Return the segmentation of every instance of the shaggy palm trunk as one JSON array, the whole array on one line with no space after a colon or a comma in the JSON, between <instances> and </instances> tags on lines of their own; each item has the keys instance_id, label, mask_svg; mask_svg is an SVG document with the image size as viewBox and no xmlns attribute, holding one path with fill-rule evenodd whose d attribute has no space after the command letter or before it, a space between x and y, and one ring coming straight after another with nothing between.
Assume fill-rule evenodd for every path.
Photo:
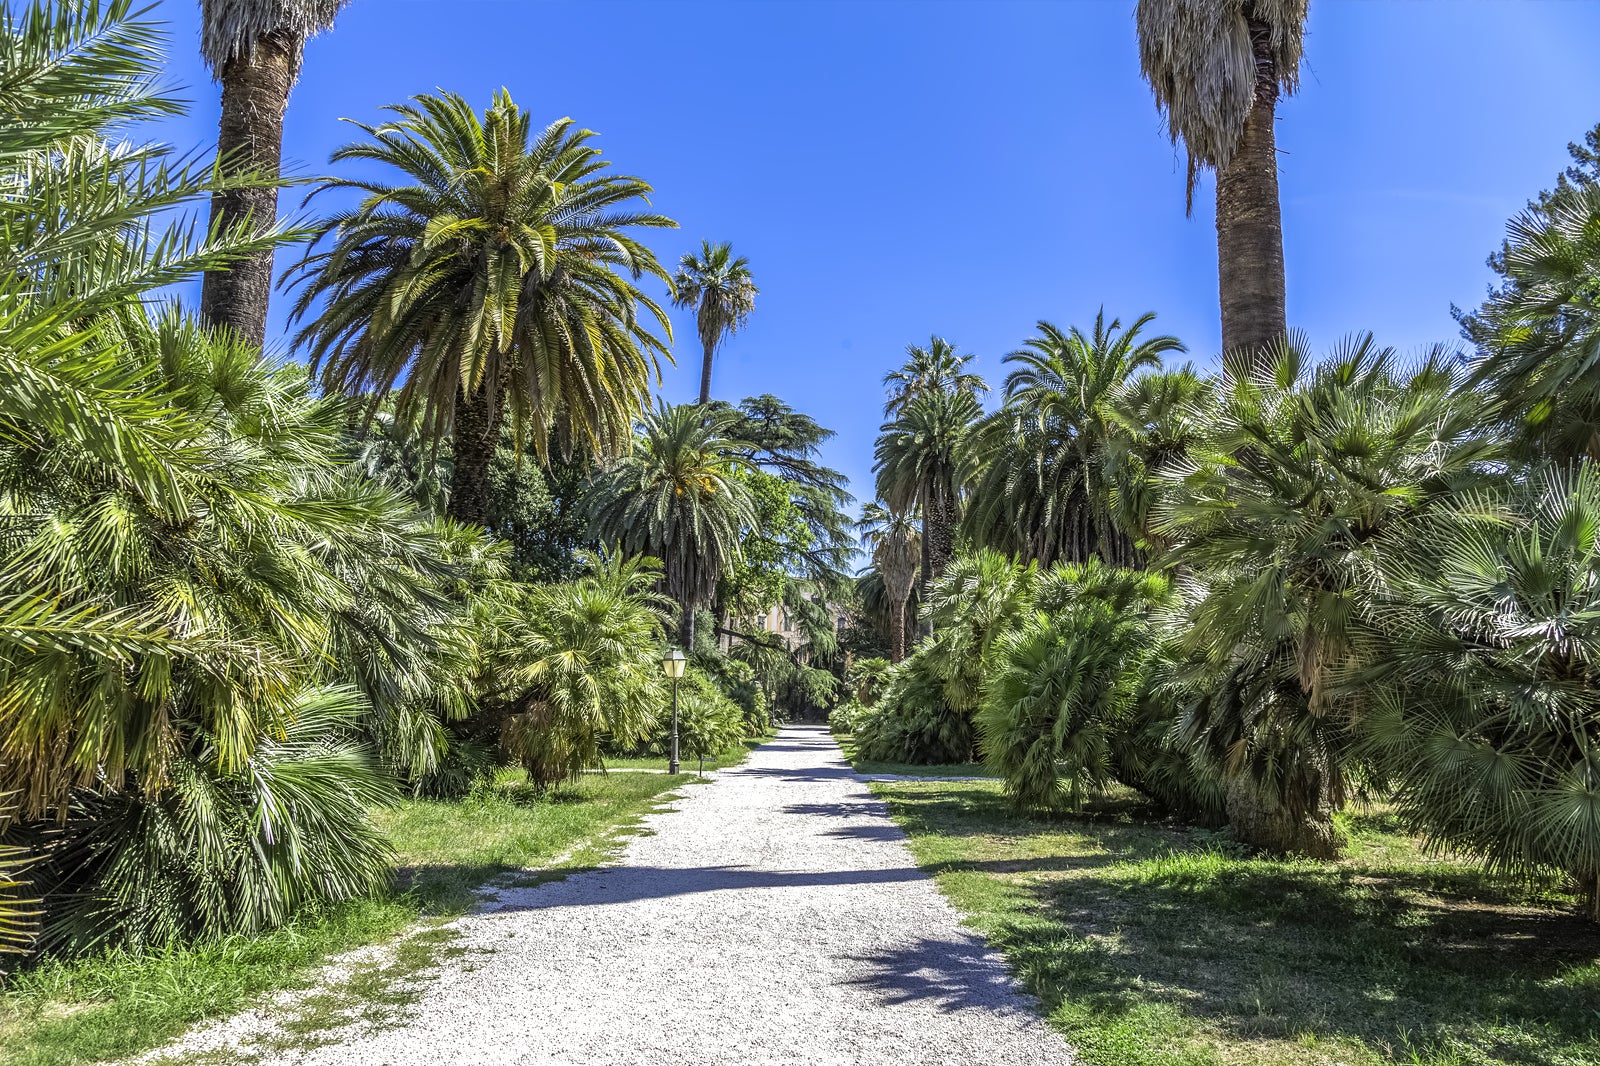
<instances>
[{"instance_id":1,"label":"shaggy palm trunk","mask_svg":"<svg viewBox=\"0 0 1600 1066\"><path fill-rule=\"evenodd\" d=\"M954 524L953 503L940 492L929 493L928 504L925 510L923 543L925 547L925 589L940 578L953 557Z\"/></svg>"},{"instance_id":2,"label":"shaggy palm trunk","mask_svg":"<svg viewBox=\"0 0 1600 1066\"><path fill-rule=\"evenodd\" d=\"M1252 17L1249 26L1256 62L1255 100L1239 144L1228 166L1217 174L1216 207L1223 351L1228 354L1241 349L1253 350L1272 343L1286 334L1285 279L1274 126L1275 108L1279 92L1277 71L1270 44L1270 27Z\"/></svg>"},{"instance_id":3,"label":"shaggy palm trunk","mask_svg":"<svg viewBox=\"0 0 1600 1066\"><path fill-rule=\"evenodd\" d=\"M274 178L279 174L284 116L301 44L292 35L279 31L259 36L252 51L230 60L221 71L222 105L218 139L219 166L225 175L251 173ZM200 311L203 321L213 327L226 327L258 349L264 344L273 265L273 250L266 249L204 275ZM266 227L276 220L277 192L275 187L227 190L214 195L211 206L211 228L235 225L247 219Z\"/></svg>"},{"instance_id":4,"label":"shaggy palm trunk","mask_svg":"<svg viewBox=\"0 0 1600 1066\"><path fill-rule=\"evenodd\" d=\"M454 459L448 513L450 517L462 523L481 525L485 523L488 509L487 475L498 441L498 428L501 393L484 382L472 397L458 391L452 439Z\"/></svg>"}]
</instances>

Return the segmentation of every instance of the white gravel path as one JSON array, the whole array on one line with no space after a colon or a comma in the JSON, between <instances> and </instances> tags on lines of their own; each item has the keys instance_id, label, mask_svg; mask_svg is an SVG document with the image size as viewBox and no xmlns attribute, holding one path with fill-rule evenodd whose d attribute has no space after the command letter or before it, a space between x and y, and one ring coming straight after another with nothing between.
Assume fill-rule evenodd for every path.
<instances>
[{"instance_id":1,"label":"white gravel path","mask_svg":"<svg viewBox=\"0 0 1600 1066\"><path fill-rule=\"evenodd\" d=\"M997 957L969 930L911 857L901 833L820 727L790 726L740 767L720 772L713 783L688 788L672 809L652 816L617 864L534 888L503 890L486 912L459 920L456 945L470 950L445 961L395 1025L347 1027L329 1044L308 1050L267 1052L260 1061L308 1066L454 1066L458 1064L961 1064L1069 1064L1073 1058L1062 1037L1047 1028ZM248 1047L252 1030L271 1029L271 1017L261 1011L197 1033L169 1053Z\"/></svg>"}]
</instances>

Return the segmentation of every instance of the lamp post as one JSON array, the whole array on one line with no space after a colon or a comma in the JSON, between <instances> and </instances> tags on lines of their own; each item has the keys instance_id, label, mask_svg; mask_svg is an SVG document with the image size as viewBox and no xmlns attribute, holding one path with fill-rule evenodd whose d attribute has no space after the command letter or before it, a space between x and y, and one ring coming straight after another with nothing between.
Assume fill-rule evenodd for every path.
<instances>
[{"instance_id":1,"label":"lamp post","mask_svg":"<svg viewBox=\"0 0 1600 1066\"><path fill-rule=\"evenodd\" d=\"M677 648L669 648L662 660L664 674L672 680L673 701L672 706L672 725L669 767L669 773L675 775L680 772L679 742L678 682L684 675L688 657Z\"/></svg>"}]
</instances>

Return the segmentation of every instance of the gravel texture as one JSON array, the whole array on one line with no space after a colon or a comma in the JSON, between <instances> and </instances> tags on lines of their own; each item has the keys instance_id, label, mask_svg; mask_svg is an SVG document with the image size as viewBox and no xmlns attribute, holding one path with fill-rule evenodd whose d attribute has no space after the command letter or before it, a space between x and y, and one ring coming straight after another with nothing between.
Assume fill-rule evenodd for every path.
<instances>
[{"instance_id":1,"label":"gravel texture","mask_svg":"<svg viewBox=\"0 0 1600 1066\"><path fill-rule=\"evenodd\" d=\"M821 727L790 726L740 767L719 772L712 783L688 788L670 809L650 817L618 863L539 887L501 890L479 913L455 922L459 953L443 961L398 1016L376 1024L369 1019L320 1036L322 1047L284 1049L269 1008L202 1030L166 1054L254 1052L266 1063L428 1066L526 1063L599 1064L1069 1064L1074 1057L1060 1035L1047 1028L997 955L969 930L911 857L900 832Z\"/></svg>"}]
</instances>

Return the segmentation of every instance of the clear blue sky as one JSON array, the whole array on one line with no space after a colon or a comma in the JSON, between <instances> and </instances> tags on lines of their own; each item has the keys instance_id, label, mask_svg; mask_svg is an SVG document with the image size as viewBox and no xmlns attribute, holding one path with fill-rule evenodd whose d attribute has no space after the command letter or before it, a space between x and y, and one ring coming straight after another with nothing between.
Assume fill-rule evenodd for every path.
<instances>
[{"instance_id":1,"label":"clear blue sky","mask_svg":"<svg viewBox=\"0 0 1600 1066\"><path fill-rule=\"evenodd\" d=\"M312 42L286 121L285 159L301 173L322 173L331 150L352 135L338 118L373 119L380 105L442 87L484 105L500 85L539 117L569 116L593 130L616 166L655 185L655 206L683 226L651 241L665 263L704 239L729 240L752 261L762 293L749 328L727 344L712 385L719 399L772 391L840 432L826 456L870 496L871 447L881 416L881 375L933 331L978 355L979 368L998 385L1002 356L1028 336L1036 319L1087 324L1100 305L1125 318L1154 309L1159 327L1185 340L1197 362L1212 365L1219 338L1211 185L1198 192L1193 218L1184 217L1182 159L1167 141L1138 67L1131 0L1124 2L780 2L355 0L333 32ZM1490 277L1483 264L1509 217L1566 164L1565 145L1600 120L1600 4L1573 2L1312 2L1301 93L1280 105L1278 131L1290 318L1322 350L1350 331L1368 329L1405 351L1457 337L1448 305L1476 303ZM163 0L156 13L172 23L172 76L194 102L191 115L160 132L182 148L214 144L218 100L197 54L197 2ZM679 368L668 370L664 391L673 401L694 398L700 357L689 317L677 318Z\"/></svg>"}]
</instances>

